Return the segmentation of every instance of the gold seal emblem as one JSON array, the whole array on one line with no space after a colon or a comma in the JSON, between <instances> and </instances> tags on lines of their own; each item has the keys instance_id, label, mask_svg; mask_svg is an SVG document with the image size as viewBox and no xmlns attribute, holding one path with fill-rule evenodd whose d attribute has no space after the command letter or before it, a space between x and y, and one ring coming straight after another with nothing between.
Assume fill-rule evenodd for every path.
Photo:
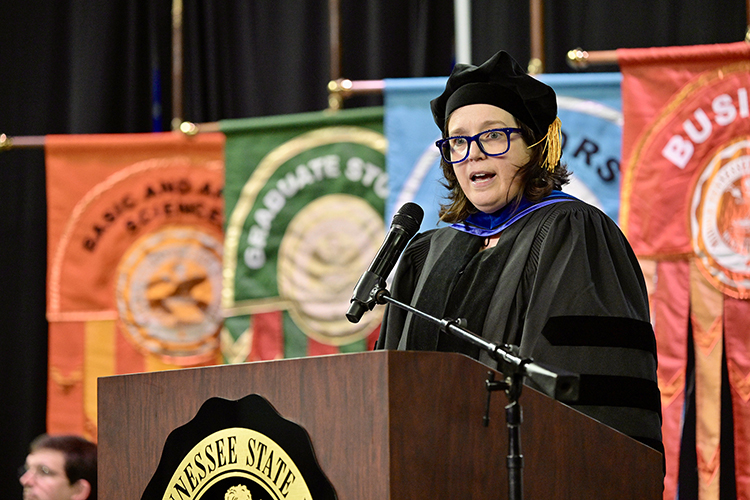
<instances>
[{"instance_id":1,"label":"gold seal emblem","mask_svg":"<svg viewBox=\"0 0 750 500\"><path fill-rule=\"evenodd\" d=\"M701 270L717 289L730 296L743 299L750 298L750 141L744 137L727 145L714 155L699 177L693 191L690 216L692 242Z\"/></svg>"},{"instance_id":2,"label":"gold seal emblem","mask_svg":"<svg viewBox=\"0 0 750 500\"><path fill-rule=\"evenodd\" d=\"M146 235L135 242L122 258L117 270L116 301L123 329L139 348L163 357L167 362L184 366L198 363L214 357L218 344L218 332L222 322L220 306L221 272L221 243L213 236L192 227L182 226L163 226L157 231Z\"/></svg>"},{"instance_id":3,"label":"gold seal emblem","mask_svg":"<svg viewBox=\"0 0 750 500\"><path fill-rule=\"evenodd\" d=\"M216 497L212 490L226 487L225 481L229 480L231 485L224 494L225 500L251 500L251 488L256 488L256 497L261 489L261 496L267 498L295 500L305 500L313 497L306 479L298 465L286 449L269 436L256 430L242 427L229 427L209 434L191 448L170 476L166 489L158 498L162 500L173 500L179 498L190 498L194 500Z\"/></svg>"},{"instance_id":4,"label":"gold seal emblem","mask_svg":"<svg viewBox=\"0 0 750 500\"><path fill-rule=\"evenodd\" d=\"M252 500L252 496L250 492L245 485L236 485L238 486L233 486L228 489L224 497L225 500Z\"/></svg>"},{"instance_id":5,"label":"gold seal emblem","mask_svg":"<svg viewBox=\"0 0 750 500\"><path fill-rule=\"evenodd\" d=\"M378 250L378 242L382 241L385 231L383 219L364 199L355 196L340 194L332 194L317 199L309 204L292 219L283 237L278 253L278 283L280 294L291 302L290 313L305 334L321 342L336 345L342 345L360 337L362 331L371 332L382 320L382 308L378 308L378 314L367 315L365 325L352 324L340 313L347 309L352 291L362 270L366 268Z\"/></svg>"}]
</instances>

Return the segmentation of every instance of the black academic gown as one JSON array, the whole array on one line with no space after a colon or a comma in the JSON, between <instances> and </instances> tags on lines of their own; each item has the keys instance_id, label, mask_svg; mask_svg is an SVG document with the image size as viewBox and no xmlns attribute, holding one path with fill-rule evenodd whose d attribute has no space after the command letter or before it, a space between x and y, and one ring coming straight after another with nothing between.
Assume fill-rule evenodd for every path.
<instances>
[{"instance_id":1,"label":"black academic gown","mask_svg":"<svg viewBox=\"0 0 750 500\"><path fill-rule=\"evenodd\" d=\"M541 208L525 216L503 231L495 247L480 252L483 238L450 228L442 228L418 234L404 251L390 288L392 296L438 318L466 319L469 330L494 343L518 345L522 356L581 375L580 396L574 407L596 419L661 451L661 407L656 375L657 360L654 334L651 326L644 278L632 250L616 224L598 209L580 201L564 201ZM386 309L376 348L462 352L495 368L495 362L485 353L457 337L441 333L437 327L390 304Z\"/></svg>"}]
</instances>

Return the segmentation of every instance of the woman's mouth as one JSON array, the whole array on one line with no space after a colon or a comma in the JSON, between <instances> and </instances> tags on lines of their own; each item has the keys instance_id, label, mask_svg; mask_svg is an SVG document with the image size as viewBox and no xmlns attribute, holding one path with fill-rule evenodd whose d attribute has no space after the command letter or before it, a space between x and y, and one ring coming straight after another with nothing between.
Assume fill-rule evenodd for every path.
<instances>
[{"instance_id":1,"label":"woman's mouth","mask_svg":"<svg viewBox=\"0 0 750 500\"><path fill-rule=\"evenodd\" d=\"M472 174L470 177L471 182L478 183L482 182L487 181L495 177L495 174L487 172L479 172Z\"/></svg>"}]
</instances>

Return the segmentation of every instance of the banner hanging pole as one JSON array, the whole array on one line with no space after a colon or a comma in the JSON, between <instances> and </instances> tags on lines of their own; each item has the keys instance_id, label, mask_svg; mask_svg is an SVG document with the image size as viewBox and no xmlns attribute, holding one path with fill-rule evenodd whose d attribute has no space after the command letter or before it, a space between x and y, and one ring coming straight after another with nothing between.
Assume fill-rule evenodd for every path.
<instances>
[{"instance_id":1,"label":"banner hanging pole","mask_svg":"<svg viewBox=\"0 0 750 500\"><path fill-rule=\"evenodd\" d=\"M543 0L530 0L530 57L527 70L529 74L540 74L544 72L545 61L544 52L544 28L543 5Z\"/></svg>"},{"instance_id":2,"label":"banner hanging pole","mask_svg":"<svg viewBox=\"0 0 750 500\"><path fill-rule=\"evenodd\" d=\"M568 51L567 56L567 62L570 67L577 69L582 69L591 65L608 64L617 64L617 59L616 50L600 51L586 51L580 48L576 48Z\"/></svg>"},{"instance_id":3,"label":"banner hanging pole","mask_svg":"<svg viewBox=\"0 0 750 500\"><path fill-rule=\"evenodd\" d=\"M42 148L45 144L45 136L26 136L10 137L3 133L0 133L0 151L3 151L13 149L21 149Z\"/></svg>"},{"instance_id":4,"label":"banner hanging pole","mask_svg":"<svg viewBox=\"0 0 750 500\"><path fill-rule=\"evenodd\" d=\"M617 50L586 51L579 47L568 51L566 57L568 65L575 69L582 69L592 65L618 64ZM744 41L750 44L750 0L747 0L747 5L748 27L746 31Z\"/></svg>"},{"instance_id":5,"label":"banner hanging pole","mask_svg":"<svg viewBox=\"0 0 750 500\"><path fill-rule=\"evenodd\" d=\"M171 126L172 130L176 130L181 126L183 114L183 18L183 5L182 0L173 0L172 5L172 111L172 115Z\"/></svg>"},{"instance_id":6,"label":"banner hanging pole","mask_svg":"<svg viewBox=\"0 0 750 500\"><path fill-rule=\"evenodd\" d=\"M328 4L329 10L329 42L330 72L328 105L328 109L334 111L341 109L343 106L343 95L330 90L333 83L339 81L341 77L341 49L340 26L340 0L329 0Z\"/></svg>"},{"instance_id":7,"label":"banner hanging pole","mask_svg":"<svg viewBox=\"0 0 750 500\"><path fill-rule=\"evenodd\" d=\"M27 149L42 148L45 146L46 136L9 136L0 132L0 152L12 149ZM185 121L178 124L176 129L171 132L182 133L188 136L192 136L201 133L221 132L219 122L194 123Z\"/></svg>"},{"instance_id":8,"label":"banner hanging pole","mask_svg":"<svg viewBox=\"0 0 750 500\"><path fill-rule=\"evenodd\" d=\"M340 26L340 0L329 0L329 41L330 47L329 51L330 55L330 80L336 80L341 77L341 49Z\"/></svg>"},{"instance_id":9,"label":"banner hanging pole","mask_svg":"<svg viewBox=\"0 0 750 500\"><path fill-rule=\"evenodd\" d=\"M472 60L471 33L471 5L470 0L454 0L454 19L455 39L456 63L471 64Z\"/></svg>"},{"instance_id":10,"label":"banner hanging pole","mask_svg":"<svg viewBox=\"0 0 750 500\"><path fill-rule=\"evenodd\" d=\"M385 85L384 80L364 80L354 81L342 78L329 81L328 85L329 99L329 110L334 111L340 109L343 105L343 99L352 95L373 94L382 94Z\"/></svg>"}]
</instances>

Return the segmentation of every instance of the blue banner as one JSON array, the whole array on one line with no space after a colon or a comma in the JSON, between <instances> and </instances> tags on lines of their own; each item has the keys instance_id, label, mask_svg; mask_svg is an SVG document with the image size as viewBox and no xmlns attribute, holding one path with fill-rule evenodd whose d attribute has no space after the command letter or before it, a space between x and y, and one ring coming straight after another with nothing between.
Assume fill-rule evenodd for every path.
<instances>
[{"instance_id":1,"label":"blue banner","mask_svg":"<svg viewBox=\"0 0 750 500\"><path fill-rule=\"evenodd\" d=\"M619 207L619 167L622 131L622 120L620 91L621 73L597 73L593 74L554 74L540 75L540 79L555 89L558 97L558 114L562 122L563 142L563 160L573 173L570 184L564 187L565 191L600 208L617 222ZM384 132L388 141L386 164L389 175L389 197L386 208L386 221L390 221L396 210L407 201L417 202L425 211L422 231L439 226L437 213L447 191L442 185L438 151L434 144L441 134L433 121L429 105L430 100L442 93L446 80L445 76L436 78L386 79L384 95L385 112L384 121Z\"/></svg>"}]
</instances>

